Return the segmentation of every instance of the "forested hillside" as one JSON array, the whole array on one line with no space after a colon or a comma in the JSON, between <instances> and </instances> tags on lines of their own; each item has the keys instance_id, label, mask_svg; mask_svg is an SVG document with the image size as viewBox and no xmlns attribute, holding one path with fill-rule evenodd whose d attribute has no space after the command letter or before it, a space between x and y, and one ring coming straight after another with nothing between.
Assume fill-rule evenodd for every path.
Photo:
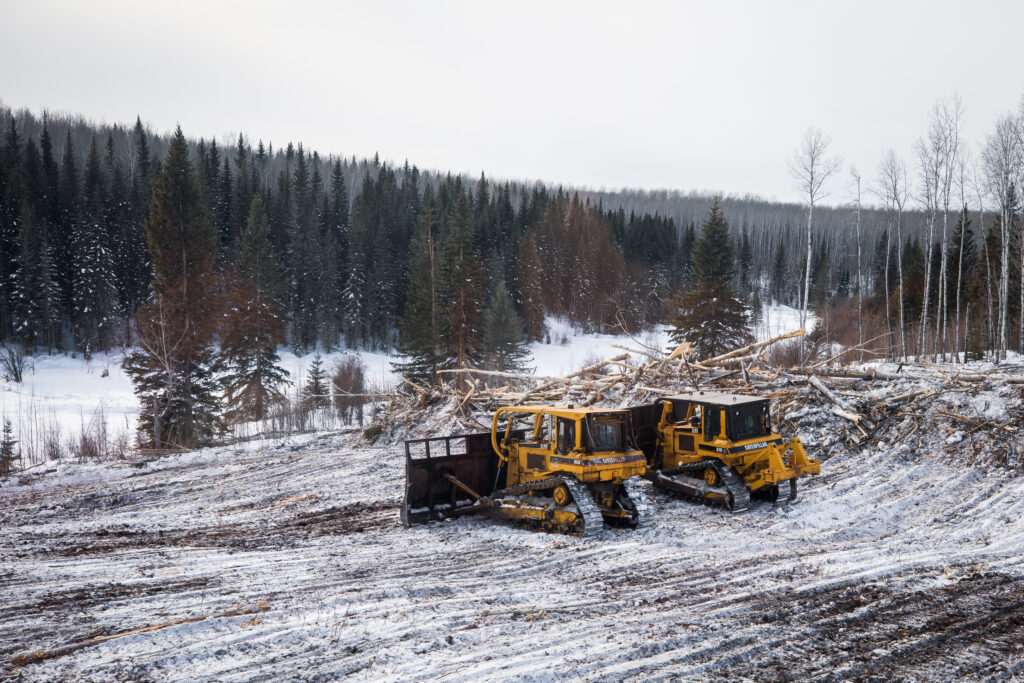
<instances>
[{"instance_id":1,"label":"forested hillside","mask_svg":"<svg viewBox=\"0 0 1024 683\"><path fill-rule=\"evenodd\" d=\"M262 259L259 288L280 320L280 339L299 349L341 346L398 349L409 357L405 372L422 377L441 366L506 362L522 337L543 338L546 315L562 315L585 330L636 329L673 318L672 297L691 283L691 250L713 198L703 194L641 190L599 191L528 182L465 177L369 159L323 156L299 143L274 144L239 136L230 146L209 138L188 137L188 154L196 172L204 210L216 233L216 285L227 298L233 282L253 277L252 258ZM0 151L0 341L20 343L30 350L91 351L136 343L135 313L153 294L152 252L145 241L152 189L170 141L142 126L99 125L79 118L0 109L4 133ZM906 183L887 188L882 166L877 180L858 184L846 173L831 179L830 206L815 207L808 303L826 322L827 332L847 342L885 334L891 354L940 350L920 323L925 308L932 328L944 317L957 323L941 350L961 349L964 337L977 353L998 346L998 324L1006 317L1009 349L1020 345L1020 232L1014 184L1007 183L1005 211L985 206L980 188L966 213L946 192L947 206L913 200ZM768 299L799 306L807 251L807 207L726 195L720 202L736 253L735 289L756 308ZM266 250L256 255L246 245L253 234L264 235ZM865 331L857 331L856 298L864 296ZM1011 217L1006 247L1000 215ZM966 201L969 188L961 182L959 196Z\"/></svg>"}]
</instances>

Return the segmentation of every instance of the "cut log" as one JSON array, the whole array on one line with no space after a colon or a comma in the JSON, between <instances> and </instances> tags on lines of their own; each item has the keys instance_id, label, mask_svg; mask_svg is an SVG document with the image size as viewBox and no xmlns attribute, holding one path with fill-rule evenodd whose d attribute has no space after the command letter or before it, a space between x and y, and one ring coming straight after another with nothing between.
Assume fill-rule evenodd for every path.
<instances>
[{"instance_id":1,"label":"cut log","mask_svg":"<svg viewBox=\"0 0 1024 683\"><path fill-rule=\"evenodd\" d=\"M552 381L562 379L562 378L551 376L543 376L524 373L517 373L466 368L460 369L441 369L436 371L438 375L451 374L467 374L500 377L518 379L527 379L541 381Z\"/></svg>"},{"instance_id":2,"label":"cut log","mask_svg":"<svg viewBox=\"0 0 1024 683\"><path fill-rule=\"evenodd\" d=\"M743 356L754 350L788 339L804 336L806 333L806 329L799 329L759 342L746 346L695 364L693 367L697 367L706 368L708 365L739 356Z\"/></svg>"},{"instance_id":3,"label":"cut log","mask_svg":"<svg viewBox=\"0 0 1024 683\"><path fill-rule=\"evenodd\" d=\"M843 411L842 413L834 413L840 416L849 419L846 414L859 414L856 408L843 398L830 389L820 378L812 375L808 378L808 382L824 396ZM854 421L858 424L862 423L870 429L875 429L874 423L865 416L860 415L860 419Z\"/></svg>"},{"instance_id":4,"label":"cut log","mask_svg":"<svg viewBox=\"0 0 1024 683\"><path fill-rule=\"evenodd\" d=\"M563 377L547 383L527 392L525 396L512 405L520 405L526 401L529 396L551 389L561 384L567 383L571 379L596 370L611 362L622 361L627 360L630 356L629 352L620 355L580 369Z\"/></svg>"}]
</instances>

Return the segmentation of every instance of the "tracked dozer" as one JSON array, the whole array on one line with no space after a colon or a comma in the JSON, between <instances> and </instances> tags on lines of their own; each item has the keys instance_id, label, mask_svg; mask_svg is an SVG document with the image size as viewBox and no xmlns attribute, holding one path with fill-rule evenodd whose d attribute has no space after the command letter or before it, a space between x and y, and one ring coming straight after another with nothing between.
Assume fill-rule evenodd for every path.
<instances>
[{"instance_id":1,"label":"tracked dozer","mask_svg":"<svg viewBox=\"0 0 1024 683\"><path fill-rule=\"evenodd\" d=\"M786 444L780 435L772 431L770 407L768 398L716 392L693 391L663 398L655 403L630 408L635 442L644 452L648 462L647 477L662 489L698 502L720 506L735 512L747 509L752 496L775 502L781 500L793 501L797 495L797 481L802 476L820 474L820 461L808 458L799 437L794 437Z\"/></svg>"},{"instance_id":2,"label":"tracked dozer","mask_svg":"<svg viewBox=\"0 0 1024 683\"><path fill-rule=\"evenodd\" d=\"M638 482L648 466L643 452L629 444L630 411L548 406L502 407L495 413L490 432L406 441L406 490L401 513L403 523L407 526L464 514L483 513L536 529L589 537L598 533L605 524L633 528L650 523L652 508ZM517 420L533 421L528 429L516 429Z\"/></svg>"}]
</instances>

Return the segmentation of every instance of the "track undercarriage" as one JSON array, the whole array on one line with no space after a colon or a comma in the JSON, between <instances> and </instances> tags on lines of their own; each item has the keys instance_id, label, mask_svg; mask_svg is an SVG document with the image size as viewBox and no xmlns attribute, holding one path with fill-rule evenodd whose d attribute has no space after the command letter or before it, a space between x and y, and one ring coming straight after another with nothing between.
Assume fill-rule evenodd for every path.
<instances>
[{"instance_id":1,"label":"track undercarriage","mask_svg":"<svg viewBox=\"0 0 1024 683\"><path fill-rule=\"evenodd\" d=\"M652 508L646 494L635 480L627 480L621 484L587 485L570 476L557 476L500 490L483 499L490 510L492 517L509 520L526 527L544 531L574 535L588 538L596 536L603 528L606 521L609 525L629 528L641 528L649 525L653 517Z\"/></svg>"},{"instance_id":2,"label":"track undercarriage","mask_svg":"<svg viewBox=\"0 0 1024 683\"><path fill-rule=\"evenodd\" d=\"M796 480L786 480L774 485L765 486L752 494L735 469L714 458L707 459L657 471L651 477L653 482L662 489L682 498L708 505L722 507L733 512L741 512L749 508L751 497L764 499L774 503L778 501L794 501L797 496Z\"/></svg>"}]
</instances>

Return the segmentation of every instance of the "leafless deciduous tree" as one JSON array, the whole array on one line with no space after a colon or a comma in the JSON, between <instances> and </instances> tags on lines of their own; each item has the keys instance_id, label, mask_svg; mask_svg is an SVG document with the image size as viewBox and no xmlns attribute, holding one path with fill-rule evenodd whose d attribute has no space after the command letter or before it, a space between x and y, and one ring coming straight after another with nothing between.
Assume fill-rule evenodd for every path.
<instances>
[{"instance_id":1,"label":"leafless deciduous tree","mask_svg":"<svg viewBox=\"0 0 1024 683\"><path fill-rule=\"evenodd\" d=\"M816 128L809 128L804 134L799 147L790 163L790 170L797 183L797 188L808 198L807 247L804 283L801 298L800 322L802 327L806 325L812 255L812 238L814 209L816 202L828 195L823 191L824 185L842 166L838 158L828 156L828 148L832 139L821 130Z\"/></svg>"},{"instance_id":2,"label":"leafless deciduous tree","mask_svg":"<svg viewBox=\"0 0 1024 683\"><path fill-rule=\"evenodd\" d=\"M994 131L987 138L983 153L986 183L989 193L995 197L999 206L1001 231L1000 270L997 299L998 303L995 350L996 361L1004 359L1007 347L1007 317L1009 293L1009 273L1010 233L1015 201L1012 188L1019 183L1022 166L1022 157L1020 121L1012 115L1006 115L997 120Z\"/></svg>"},{"instance_id":3,"label":"leafless deciduous tree","mask_svg":"<svg viewBox=\"0 0 1024 683\"><path fill-rule=\"evenodd\" d=\"M941 261L939 274L935 345L936 351L945 360L947 348L947 332L946 318L948 306L947 300L948 222L950 210L950 202L960 154L963 111L963 103L957 94L948 100L940 100L934 106L931 114L932 126L938 139L938 179L936 203L942 207Z\"/></svg>"},{"instance_id":4,"label":"leafless deciduous tree","mask_svg":"<svg viewBox=\"0 0 1024 683\"><path fill-rule=\"evenodd\" d=\"M1018 352L1024 354L1024 234L1019 238L1020 246L1019 263L1020 275L1019 302L1018 309L1019 313ZM1024 160L1024 95L1022 95L1019 106L1017 121L1018 160ZM1024 174L1024 163L1018 165L1018 175ZM1019 179L1015 186L1020 187Z\"/></svg>"},{"instance_id":5,"label":"leafless deciduous tree","mask_svg":"<svg viewBox=\"0 0 1024 683\"><path fill-rule=\"evenodd\" d=\"M941 128L935 118L933 109L926 137L919 139L915 144L915 150L917 155L920 186L918 198L928 216L928 228L927 239L922 246L925 256L925 275L922 302L922 309L918 334L916 352L919 356L927 353L927 337L928 315L930 304L930 286L932 274L931 269L932 260L931 255L937 219L942 171L942 151L943 145Z\"/></svg>"},{"instance_id":6,"label":"leafless deciduous tree","mask_svg":"<svg viewBox=\"0 0 1024 683\"><path fill-rule=\"evenodd\" d=\"M890 149L883 158L879 168L876 193L896 216L897 269L898 275L898 300L900 343L902 357L906 360L908 353L906 338L904 304L905 292L902 263L902 225L903 213L910 194L910 184L905 163ZM888 263L886 263L886 280L888 280Z\"/></svg>"},{"instance_id":7,"label":"leafless deciduous tree","mask_svg":"<svg viewBox=\"0 0 1024 683\"><path fill-rule=\"evenodd\" d=\"M863 294L864 284L862 274L862 247L861 232L862 224L861 219L862 201L862 178L860 173L854 166L850 166L849 171L854 182L855 186L857 266L858 323L858 341L861 347L859 359L863 360L864 355L863 314Z\"/></svg>"}]
</instances>

